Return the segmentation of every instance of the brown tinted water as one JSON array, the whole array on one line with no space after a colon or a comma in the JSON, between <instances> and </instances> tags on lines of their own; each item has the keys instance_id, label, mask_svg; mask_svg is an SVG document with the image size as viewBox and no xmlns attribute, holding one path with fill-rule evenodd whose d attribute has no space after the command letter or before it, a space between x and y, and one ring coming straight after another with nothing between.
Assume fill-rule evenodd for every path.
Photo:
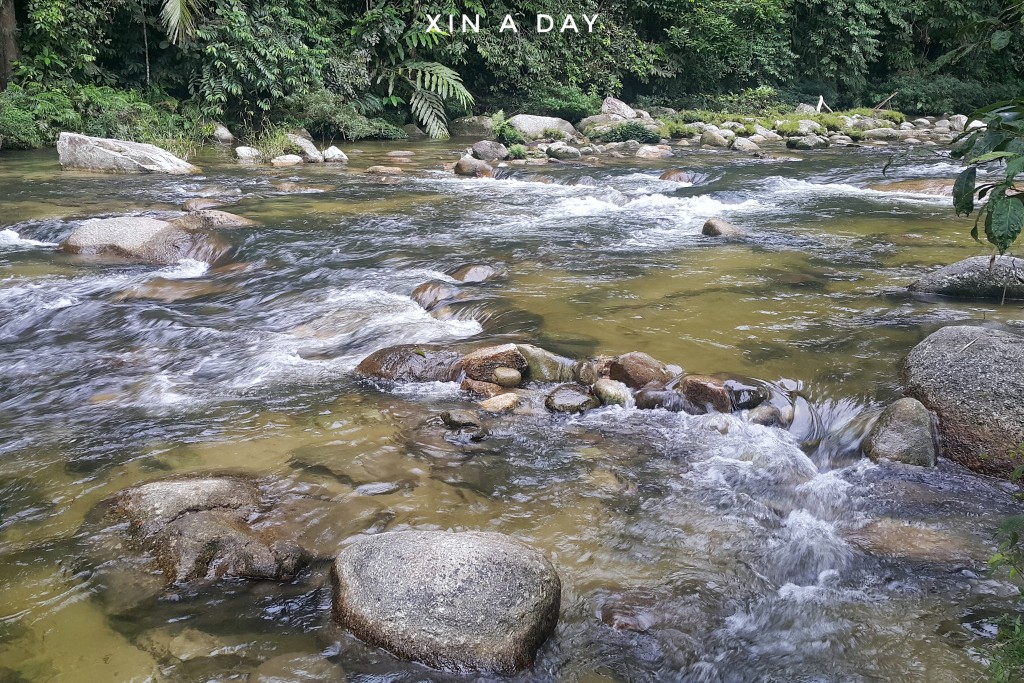
<instances>
[{"instance_id":1,"label":"brown tinted water","mask_svg":"<svg viewBox=\"0 0 1024 683\"><path fill-rule=\"evenodd\" d=\"M765 161L693 151L670 162L621 161L592 168L517 167L501 180L457 180L441 168L457 156L455 143L358 144L349 166L276 170L238 167L219 149L202 152L203 177L120 177L60 172L53 150L0 156L0 681L241 681L278 655L323 653L354 681L415 681L452 679L368 647L330 625L327 566L318 563L289 584L239 582L175 591L134 609L118 610L116 596L133 585L110 585L79 557L87 514L100 500L135 483L188 472L241 471L256 475L277 504L267 523L283 524L328 558L352 535L404 528L484 529L509 533L551 554L564 580L562 619L523 681L977 681L996 615L1018 608L1014 585L984 572L996 524L1022 508L1004 487L944 463L933 472L871 463L859 458L858 443L877 408L899 395L898 361L924 336L945 323L1021 325L1022 305L912 298L904 287L932 267L987 252L968 237L969 222L953 217L947 197L872 190L890 153L879 149L834 150ZM753 425L740 419L605 408L576 419L535 414L493 420L490 439L471 449L445 441L432 419L443 409L468 403L455 385L374 387L352 378L354 364L373 350L397 343L460 343L524 339L575 358L640 350L695 372L727 372L759 378L797 405L790 431ZM125 213L169 216L188 197L222 195L259 227L227 232L233 268L192 262L166 267L87 262L53 249L84 218ZM473 299L429 315L408 297L415 287L467 262L500 266L505 278L471 288ZM957 166L923 149L889 172L894 179L952 178ZM396 183L360 173L403 147L417 154ZM699 236L709 216L722 216L749 231L749 239L727 243ZM706 173L706 181L692 188L656 179L664 169L677 166Z\"/></svg>"}]
</instances>

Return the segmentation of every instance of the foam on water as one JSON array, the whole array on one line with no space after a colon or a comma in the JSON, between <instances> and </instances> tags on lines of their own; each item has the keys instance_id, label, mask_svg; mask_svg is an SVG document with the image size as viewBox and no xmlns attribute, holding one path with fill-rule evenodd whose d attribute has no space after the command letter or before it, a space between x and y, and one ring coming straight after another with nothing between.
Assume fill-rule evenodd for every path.
<instances>
[{"instance_id":1,"label":"foam on water","mask_svg":"<svg viewBox=\"0 0 1024 683\"><path fill-rule=\"evenodd\" d=\"M176 265L167 267L153 272L150 277L158 277L166 279L187 279L200 277L204 275L208 272L210 266L207 262L188 258L179 261Z\"/></svg>"},{"instance_id":2,"label":"foam on water","mask_svg":"<svg viewBox=\"0 0 1024 683\"><path fill-rule=\"evenodd\" d=\"M818 183L802 180L778 177L773 177L766 180L765 185L771 193L783 196L799 195L838 196L853 196L889 202L893 201L923 204L946 204L950 203L950 198L940 195L910 192L874 190L845 183Z\"/></svg>"},{"instance_id":3,"label":"foam on water","mask_svg":"<svg viewBox=\"0 0 1024 683\"><path fill-rule=\"evenodd\" d=\"M42 247L56 247L56 243L45 242L21 237L18 232L10 228L0 229L0 247L17 247L21 248Z\"/></svg>"}]
</instances>

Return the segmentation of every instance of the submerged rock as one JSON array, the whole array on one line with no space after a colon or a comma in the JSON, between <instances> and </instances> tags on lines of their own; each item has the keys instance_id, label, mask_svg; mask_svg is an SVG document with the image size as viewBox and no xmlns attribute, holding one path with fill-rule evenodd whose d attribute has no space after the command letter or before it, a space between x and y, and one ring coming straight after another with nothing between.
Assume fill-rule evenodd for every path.
<instances>
[{"instance_id":1,"label":"submerged rock","mask_svg":"<svg viewBox=\"0 0 1024 683\"><path fill-rule=\"evenodd\" d=\"M592 409L600 407L601 401L585 386L577 384L563 384L552 391L545 399L545 407L552 412L569 413L576 413L580 414Z\"/></svg>"},{"instance_id":2,"label":"submerged rock","mask_svg":"<svg viewBox=\"0 0 1024 683\"><path fill-rule=\"evenodd\" d=\"M402 657L448 671L510 674L532 665L536 652L554 629L560 605L561 583L553 566L539 551L502 534L473 532L399 531L361 537L343 549L333 565L335 619L359 638Z\"/></svg>"},{"instance_id":3,"label":"submerged rock","mask_svg":"<svg viewBox=\"0 0 1024 683\"><path fill-rule=\"evenodd\" d=\"M1024 337L1014 333L979 327L949 326L935 332L915 347L904 361L903 378L906 394L918 400L937 415L940 441L944 455L975 471L1005 477L1024 461L1024 454L1016 453L1024 442L1024 412L1021 408L1021 398L1024 394Z\"/></svg>"},{"instance_id":4,"label":"submerged rock","mask_svg":"<svg viewBox=\"0 0 1024 683\"><path fill-rule=\"evenodd\" d=\"M346 679L345 671L339 666L318 655L313 655L306 653L291 653L277 656L262 663L252 674L249 679L253 683L345 683Z\"/></svg>"},{"instance_id":5,"label":"submerged rock","mask_svg":"<svg viewBox=\"0 0 1024 683\"><path fill-rule=\"evenodd\" d=\"M114 218L86 220L59 246L64 252L81 255L112 257L153 264L174 264L183 259L190 258L213 263L226 253L228 246L208 233L183 228L166 221L143 217L126 216Z\"/></svg>"},{"instance_id":6,"label":"submerged rock","mask_svg":"<svg viewBox=\"0 0 1024 683\"><path fill-rule=\"evenodd\" d=\"M504 344L504 345L481 348L462 357L462 368L470 379L485 382L494 382L496 370L500 368L509 368L521 373L527 369L527 362L514 344Z\"/></svg>"},{"instance_id":7,"label":"submerged rock","mask_svg":"<svg viewBox=\"0 0 1024 683\"><path fill-rule=\"evenodd\" d=\"M692 403L718 412L727 413L732 412L732 404L730 392L726 389L723 382L717 378L705 375L686 375L680 381L677 387L677 391L682 394Z\"/></svg>"},{"instance_id":8,"label":"submerged rock","mask_svg":"<svg viewBox=\"0 0 1024 683\"><path fill-rule=\"evenodd\" d=\"M705 236L735 238L744 237L745 233L743 230L723 219L719 218L710 218L703 224L702 233Z\"/></svg>"},{"instance_id":9,"label":"submerged rock","mask_svg":"<svg viewBox=\"0 0 1024 683\"><path fill-rule=\"evenodd\" d=\"M481 409L487 412L499 414L513 412L521 403L522 399L517 393L505 393L486 399L478 404Z\"/></svg>"},{"instance_id":10,"label":"submerged rock","mask_svg":"<svg viewBox=\"0 0 1024 683\"><path fill-rule=\"evenodd\" d=\"M931 415L925 406L914 398L903 398L886 407L883 411L865 440L864 451L873 460L886 459L913 465L930 467L935 465L937 456L936 441Z\"/></svg>"},{"instance_id":11,"label":"submerged rock","mask_svg":"<svg viewBox=\"0 0 1024 683\"><path fill-rule=\"evenodd\" d=\"M608 376L612 379L622 382L632 389L639 389L652 382L659 382L664 383L670 381L674 376L665 364L642 352L631 352L613 358L608 367Z\"/></svg>"},{"instance_id":12,"label":"submerged rock","mask_svg":"<svg viewBox=\"0 0 1024 683\"><path fill-rule=\"evenodd\" d=\"M421 284L414 289L411 295L412 299L426 310L430 311L446 303L457 300L462 297L462 291L456 286L443 282L432 281Z\"/></svg>"},{"instance_id":13,"label":"submerged rock","mask_svg":"<svg viewBox=\"0 0 1024 683\"><path fill-rule=\"evenodd\" d=\"M237 477L195 477L151 482L128 489L103 504L108 520L126 523L131 547L151 554L169 584L229 577L281 579L294 574L304 561L304 553L296 543L254 529L249 523L260 507L259 490L253 482Z\"/></svg>"},{"instance_id":14,"label":"submerged rock","mask_svg":"<svg viewBox=\"0 0 1024 683\"><path fill-rule=\"evenodd\" d=\"M462 370L462 355L456 352L428 347L412 345L402 345L378 350L363 360L356 368L356 373L363 376L395 381L418 382L427 382L436 381L445 382L456 381Z\"/></svg>"},{"instance_id":15,"label":"submerged rock","mask_svg":"<svg viewBox=\"0 0 1024 683\"><path fill-rule=\"evenodd\" d=\"M501 271L491 266L482 264L466 264L449 273L452 278L463 283L477 283L486 282L494 279L501 275Z\"/></svg>"},{"instance_id":16,"label":"submerged rock","mask_svg":"<svg viewBox=\"0 0 1024 683\"><path fill-rule=\"evenodd\" d=\"M172 220L171 224L176 227L188 230L199 230L250 227L256 225L256 221L231 213L213 209L189 211L185 216Z\"/></svg>"},{"instance_id":17,"label":"submerged rock","mask_svg":"<svg viewBox=\"0 0 1024 683\"><path fill-rule=\"evenodd\" d=\"M967 298L994 299L1024 299L1024 259L1007 256L990 257L977 255L931 272L909 286L909 291Z\"/></svg>"},{"instance_id":18,"label":"submerged rock","mask_svg":"<svg viewBox=\"0 0 1024 683\"><path fill-rule=\"evenodd\" d=\"M110 139L91 137L74 133L62 132L58 138L57 149L61 166L66 170L81 170L111 173L162 173L178 175L186 175L199 173L200 169L168 152L154 145Z\"/></svg>"},{"instance_id":19,"label":"submerged rock","mask_svg":"<svg viewBox=\"0 0 1024 683\"><path fill-rule=\"evenodd\" d=\"M385 176L392 175L396 175L404 173L403 169L393 166L374 165L366 169L365 173L371 175L381 175Z\"/></svg>"}]
</instances>

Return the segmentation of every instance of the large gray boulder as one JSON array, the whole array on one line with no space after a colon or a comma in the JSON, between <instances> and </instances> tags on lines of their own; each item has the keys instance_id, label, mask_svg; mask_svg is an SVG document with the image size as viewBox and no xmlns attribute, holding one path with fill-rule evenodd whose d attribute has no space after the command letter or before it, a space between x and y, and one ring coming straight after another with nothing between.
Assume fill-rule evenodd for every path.
<instances>
[{"instance_id":1,"label":"large gray boulder","mask_svg":"<svg viewBox=\"0 0 1024 683\"><path fill-rule=\"evenodd\" d=\"M518 344L517 349L527 362L527 369L525 376L530 380L538 382L570 382L574 380L573 368L575 364L573 360L556 354L536 346L527 344Z\"/></svg>"},{"instance_id":2,"label":"large gray boulder","mask_svg":"<svg viewBox=\"0 0 1024 683\"><path fill-rule=\"evenodd\" d=\"M937 458L937 440L931 415L926 407L918 400L911 398L902 398L886 407L881 414L863 444L864 451L872 460L885 459L920 466L934 466Z\"/></svg>"},{"instance_id":3,"label":"large gray boulder","mask_svg":"<svg viewBox=\"0 0 1024 683\"><path fill-rule=\"evenodd\" d=\"M318 149L313 142L304 137L292 133L288 133L287 138L290 144L302 151L300 155L305 162L310 163L324 163L324 156Z\"/></svg>"},{"instance_id":4,"label":"large gray boulder","mask_svg":"<svg viewBox=\"0 0 1024 683\"><path fill-rule=\"evenodd\" d=\"M105 519L123 529L129 549L150 555L168 583L179 583L228 577L283 579L294 574L307 557L296 542L275 536L272 530L259 530L251 524L260 511L260 493L255 483L239 476L185 478L152 482L128 489L101 504Z\"/></svg>"},{"instance_id":5,"label":"large gray boulder","mask_svg":"<svg viewBox=\"0 0 1024 683\"><path fill-rule=\"evenodd\" d=\"M721 133L721 131L706 130L701 134L700 141L701 146L717 147L724 148L729 146L729 142Z\"/></svg>"},{"instance_id":6,"label":"large gray boulder","mask_svg":"<svg viewBox=\"0 0 1024 683\"><path fill-rule=\"evenodd\" d=\"M465 155L456 163L453 170L456 175L467 177L494 178L494 169L486 162L469 155Z\"/></svg>"},{"instance_id":7,"label":"large gray boulder","mask_svg":"<svg viewBox=\"0 0 1024 683\"><path fill-rule=\"evenodd\" d=\"M545 131L559 130L569 138L576 136L576 130L571 123L561 118L520 114L509 119L508 123L528 139L536 139L545 137Z\"/></svg>"},{"instance_id":8,"label":"large gray boulder","mask_svg":"<svg viewBox=\"0 0 1024 683\"><path fill-rule=\"evenodd\" d=\"M561 582L553 566L542 553L510 537L495 533L426 531L397 531L359 538L340 553L333 566L335 619L363 640L405 658L448 671L510 674L532 665L536 652L554 629L560 605Z\"/></svg>"},{"instance_id":9,"label":"large gray boulder","mask_svg":"<svg viewBox=\"0 0 1024 683\"><path fill-rule=\"evenodd\" d=\"M509 151L501 142L486 140L482 140L472 145L472 156L477 159L485 161L498 161L505 160L509 155Z\"/></svg>"},{"instance_id":10,"label":"large gray boulder","mask_svg":"<svg viewBox=\"0 0 1024 683\"><path fill-rule=\"evenodd\" d=\"M915 347L904 361L902 373L905 393L919 401L938 416L939 433L943 454L977 472L1006 477L1021 461L1021 455L1012 455L1024 442L1024 337L1014 333L981 327L949 326L935 332Z\"/></svg>"},{"instance_id":11,"label":"large gray boulder","mask_svg":"<svg viewBox=\"0 0 1024 683\"><path fill-rule=\"evenodd\" d=\"M622 116L615 114L599 114L593 116L587 117L581 120L577 125L577 129L584 134L589 134L590 130L597 126L604 126L615 123L621 122L625 120Z\"/></svg>"},{"instance_id":12,"label":"large gray boulder","mask_svg":"<svg viewBox=\"0 0 1024 683\"><path fill-rule=\"evenodd\" d=\"M958 262L931 272L909 286L910 291L966 298L991 299L1024 299L1024 259L1007 256L999 256L994 259L988 256L976 256Z\"/></svg>"},{"instance_id":13,"label":"large gray boulder","mask_svg":"<svg viewBox=\"0 0 1024 683\"><path fill-rule=\"evenodd\" d=\"M452 120L449 124L449 132L452 137L465 137L490 138L493 134L493 122L491 118L487 116L468 116Z\"/></svg>"},{"instance_id":14,"label":"large gray boulder","mask_svg":"<svg viewBox=\"0 0 1024 683\"><path fill-rule=\"evenodd\" d=\"M559 160L566 161L572 161L582 159L582 154L578 148L568 145L560 140L548 146L546 153L549 157Z\"/></svg>"},{"instance_id":15,"label":"large gray boulder","mask_svg":"<svg viewBox=\"0 0 1024 683\"><path fill-rule=\"evenodd\" d=\"M77 255L110 257L155 264L173 264L185 258L191 258L212 263L222 257L228 248L223 241L208 233L182 227L167 221L134 216L86 220L59 246L63 251Z\"/></svg>"},{"instance_id":16,"label":"large gray boulder","mask_svg":"<svg viewBox=\"0 0 1024 683\"><path fill-rule=\"evenodd\" d=\"M199 173L200 169L156 146L149 144L86 136L74 133L62 132L58 138L57 149L61 166L66 170L80 170L113 173L161 173L183 175Z\"/></svg>"},{"instance_id":17,"label":"large gray boulder","mask_svg":"<svg viewBox=\"0 0 1024 683\"><path fill-rule=\"evenodd\" d=\"M622 101L612 97L608 97L602 102L601 114L616 115L625 119L633 119L638 117L637 111Z\"/></svg>"}]
</instances>

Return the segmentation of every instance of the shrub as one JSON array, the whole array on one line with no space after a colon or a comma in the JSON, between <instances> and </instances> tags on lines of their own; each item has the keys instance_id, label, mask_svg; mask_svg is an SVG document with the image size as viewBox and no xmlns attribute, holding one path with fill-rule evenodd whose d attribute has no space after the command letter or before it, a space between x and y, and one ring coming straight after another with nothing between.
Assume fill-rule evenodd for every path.
<instances>
[{"instance_id":1,"label":"shrub","mask_svg":"<svg viewBox=\"0 0 1024 683\"><path fill-rule=\"evenodd\" d=\"M795 136L800 134L799 125L797 121L787 120L779 123L775 128L777 133L784 136Z\"/></svg>"},{"instance_id":2,"label":"shrub","mask_svg":"<svg viewBox=\"0 0 1024 683\"><path fill-rule=\"evenodd\" d=\"M521 144L514 144L508 148L509 154L509 158L517 160L527 159L527 150L525 146Z\"/></svg>"},{"instance_id":3,"label":"shrub","mask_svg":"<svg viewBox=\"0 0 1024 683\"><path fill-rule=\"evenodd\" d=\"M639 122L633 121L623 123L595 136L599 141L606 142L621 142L633 140L646 144L657 144L661 139L658 133L652 131Z\"/></svg>"},{"instance_id":4,"label":"shrub","mask_svg":"<svg viewBox=\"0 0 1024 683\"><path fill-rule=\"evenodd\" d=\"M674 118L665 120L661 130L663 137L676 139L694 137L698 132L695 126L683 122L678 119Z\"/></svg>"},{"instance_id":5,"label":"shrub","mask_svg":"<svg viewBox=\"0 0 1024 683\"><path fill-rule=\"evenodd\" d=\"M325 139L335 139L356 140L369 138L384 139L405 139L407 135L404 130L397 125L382 118L371 119L357 111L354 105L338 95L322 89L305 97L301 105L302 115L300 119L302 126L315 136Z\"/></svg>"},{"instance_id":6,"label":"shrub","mask_svg":"<svg viewBox=\"0 0 1024 683\"><path fill-rule=\"evenodd\" d=\"M920 114L969 113L989 103L1024 96L1024 83L1019 82L984 84L951 76L920 75L906 74L889 80L879 85L873 97L877 103L893 92L897 93L889 105L903 111Z\"/></svg>"},{"instance_id":7,"label":"shrub","mask_svg":"<svg viewBox=\"0 0 1024 683\"><path fill-rule=\"evenodd\" d=\"M503 111L499 111L492 116L493 134L497 140L506 145L523 145L526 141L522 134L508 123Z\"/></svg>"},{"instance_id":8,"label":"shrub","mask_svg":"<svg viewBox=\"0 0 1024 683\"><path fill-rule=\"evenodd\" d=\"M840 132L855 141L860 141L864 139L863 133L864 131L854 128L842 128Z\"/></svg>"},{"instance_id":9,"label":"shrub","mask_svg":"<svg viewBox=\"0 0 1024 683\"><path fill-rule=\"evenodd\" d=\"M12 149L32 149L43 146L44 142L41 134L31 113L25 110L10 105L0 104L0 147Z\"/></svg>"},{"instance_id":10,"label":"shrub","mask_svg":"<svg viewBox=\"0 0 1024 683\"><path fill-rule=\"evenodd\" d=\"M599 112L601 108L601 98L594 92L586 93L574 86L563 86L542 88L530 96L524 104L525 111L539 115L556 117L575 122Z\"/></svg>"},{"instance_id":11,"label":"shrub","mask_svg":"<svg viewBox=\"0 0 1024 683\"><path fill-rule=\"evenodd\" d=\"M542 131L542 135L545 139L560 140L564 140L568 138L568 136L563 130L549 128Z\"/></svg>"},{"instance_id":12,"label":"shrub","mask_svg":"<svg viewBox=\"0 0 1024 683\"><path fill-rule=\"evenodd\" d=\"M710 100L713 107L719 111L753 115L758 116L763 116L782 109L784 105L777 91L773 87L764 86L756 88L749 88L735 94L720 95Z\"/></svg>"}]
</instances>

